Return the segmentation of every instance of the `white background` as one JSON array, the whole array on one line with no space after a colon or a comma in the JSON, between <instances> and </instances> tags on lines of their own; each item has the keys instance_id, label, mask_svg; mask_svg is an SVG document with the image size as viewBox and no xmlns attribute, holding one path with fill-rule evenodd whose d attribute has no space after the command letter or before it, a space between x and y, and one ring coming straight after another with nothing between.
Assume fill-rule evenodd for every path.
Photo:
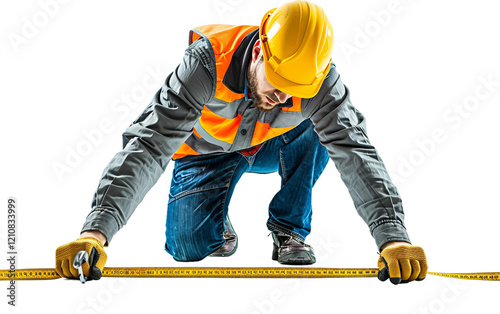
<instances>
[{"instance_id":1,"label":"white background","mask_svg":"<svg viewBox=\"0 0 500 314\"><path fill-rule=\"evenodd\" d=\"M264 12L283 3L275 0L259 1L222 0L196 1L41 1L3 2L0 6L1 162L0 187L0 269L8 269L6 237L7 199L14 196L18 202L18 268L53 267L55 248L76 238L90 208L91 198L104 167L121 146L121 133L148 103L166 75L176 67L187 45L188 32L194 26L212 23L259 24ZM403 197L408 231L414 244L425 248L431 272L461 272L500 271L498 181L500 173L497 120L500 113L500 57L498 8L493 1L436 1L424 0L378 1L317 0L331 19L335 34L334 60L346 86L350 88L354 105L366 116L370 138L381 154ZM429 275L425 281L396 286L376 279L267 280L255 279L104 279L83 285L76 281L62 280L17 282L17 308L7 305L7 282L0 283L0 312L115 313L122 311L202 313L302 313L306 312L373 313L497 313L498 283L447 279ZM108 249L108 266L280 266L271 260L271 239L266 228L267 205L279 186L279 175L245 175L236 189L229 211L240 240L238 252L230 258L211 258L196 263L178 264L164 250L164 221L172 163L126 226L116 235ZM313 230L307 241L317 249L318 267L376 267L377 249L367 227L358 215L332 161L314 189ZM95 134L94 143L89 142L85 134ZM161 80L154 81L154 71L161 73ZM58 173L54 165L68 167Z\"/></svg>"}]
</instances>

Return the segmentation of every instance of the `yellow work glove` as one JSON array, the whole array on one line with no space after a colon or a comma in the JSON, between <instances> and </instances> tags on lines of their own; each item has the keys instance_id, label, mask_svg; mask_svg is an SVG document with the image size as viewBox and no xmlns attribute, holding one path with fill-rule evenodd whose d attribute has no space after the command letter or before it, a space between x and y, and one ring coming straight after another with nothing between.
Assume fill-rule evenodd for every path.
<instances>
[{"instance_id":1,"label":"yellow work glove","mask_svg":"<svg viewBox=\"0 0 500 314\"><path fill-rule=\"evenodd\" d=\"M61 246L56 249L56 271L61 277L70 278L79 278L78 270L73 265L74 258L79 251L85 251L88 255L88 259L82 266L83 273L87 280L97 280L101 278L103 269L107 259L107 255L104 250L103 246L100 241L92 237L84 237Z\"/></svg>"},{"instance_id":2,"label":"yellow work glove","mask_svg":"<svg viewBox=\"0 0 500 314\"><path fill-rule=\"evenodd\" d=\"M419 281L425 279L427 272L428 266L425 253L421 247L410 245L398 245L385 248L380 254L378 261L378 279L384 281L390 278L390 280L393 284L406 283L415 280Z\"/></svg>"}]
</instances>

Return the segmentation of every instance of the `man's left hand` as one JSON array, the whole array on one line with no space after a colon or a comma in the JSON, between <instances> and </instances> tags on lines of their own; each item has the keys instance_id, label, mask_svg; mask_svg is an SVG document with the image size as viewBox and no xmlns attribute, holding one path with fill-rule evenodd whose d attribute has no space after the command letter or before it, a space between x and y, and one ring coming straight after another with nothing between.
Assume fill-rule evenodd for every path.
<instances>
[{"instance_id":1,"label":"man's left hand","mask_svg":"<svg viewBox=\"0 0 500 314\"><path fill-rule=\"evenodd\" d=\"M383 246L378 262L378 266L379 270L378 275L379 280L384 281L390 278L390 280L393 284L406 283L415 280L419 281L425 279L427 272L428 266L425 253L421 247L412 245L405 242L390 242Z\"/></svg>"}]
</instances>

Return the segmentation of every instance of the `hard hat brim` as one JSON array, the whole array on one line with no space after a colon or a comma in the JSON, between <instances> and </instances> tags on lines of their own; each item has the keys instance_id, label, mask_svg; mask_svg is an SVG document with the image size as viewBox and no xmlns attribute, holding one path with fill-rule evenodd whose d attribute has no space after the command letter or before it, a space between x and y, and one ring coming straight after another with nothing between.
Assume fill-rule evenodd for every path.
<instances>
[{"instance_id":1,"label":"hard hat brim","mask_svg":"<svg viewBox=\"0 0 500 314\"><path fill-rule=\"evenodd\" d=\"M329 64L324 71L322 77L315 81L314 84L298 84L294 82L288 80L284 78L274 71L268 63L264 57L265 74L268 81L272 86L281 91L287 94L298 97L303 98L311 98L315 96L319 91L325 78L330 70L331 64Z\"/></svg>"}]
</instances>

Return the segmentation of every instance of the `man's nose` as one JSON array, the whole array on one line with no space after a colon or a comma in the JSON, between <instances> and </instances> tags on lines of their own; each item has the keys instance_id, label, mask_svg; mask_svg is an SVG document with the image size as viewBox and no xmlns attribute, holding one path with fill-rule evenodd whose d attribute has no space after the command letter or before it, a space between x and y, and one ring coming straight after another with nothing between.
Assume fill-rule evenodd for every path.
<instances>
[{"instance_id":1,"label":"man's nose","mask_svg":"<svg viewBox=\"0 0 500 314\"><path fill-rule=\"evenodd\" d=\"M274 93L275 95L278 99L280 103L285 103L286 101L287 100L292 97L292 96L283 92L279 90L276 90Z\"/></svg>"}]
</instances>

